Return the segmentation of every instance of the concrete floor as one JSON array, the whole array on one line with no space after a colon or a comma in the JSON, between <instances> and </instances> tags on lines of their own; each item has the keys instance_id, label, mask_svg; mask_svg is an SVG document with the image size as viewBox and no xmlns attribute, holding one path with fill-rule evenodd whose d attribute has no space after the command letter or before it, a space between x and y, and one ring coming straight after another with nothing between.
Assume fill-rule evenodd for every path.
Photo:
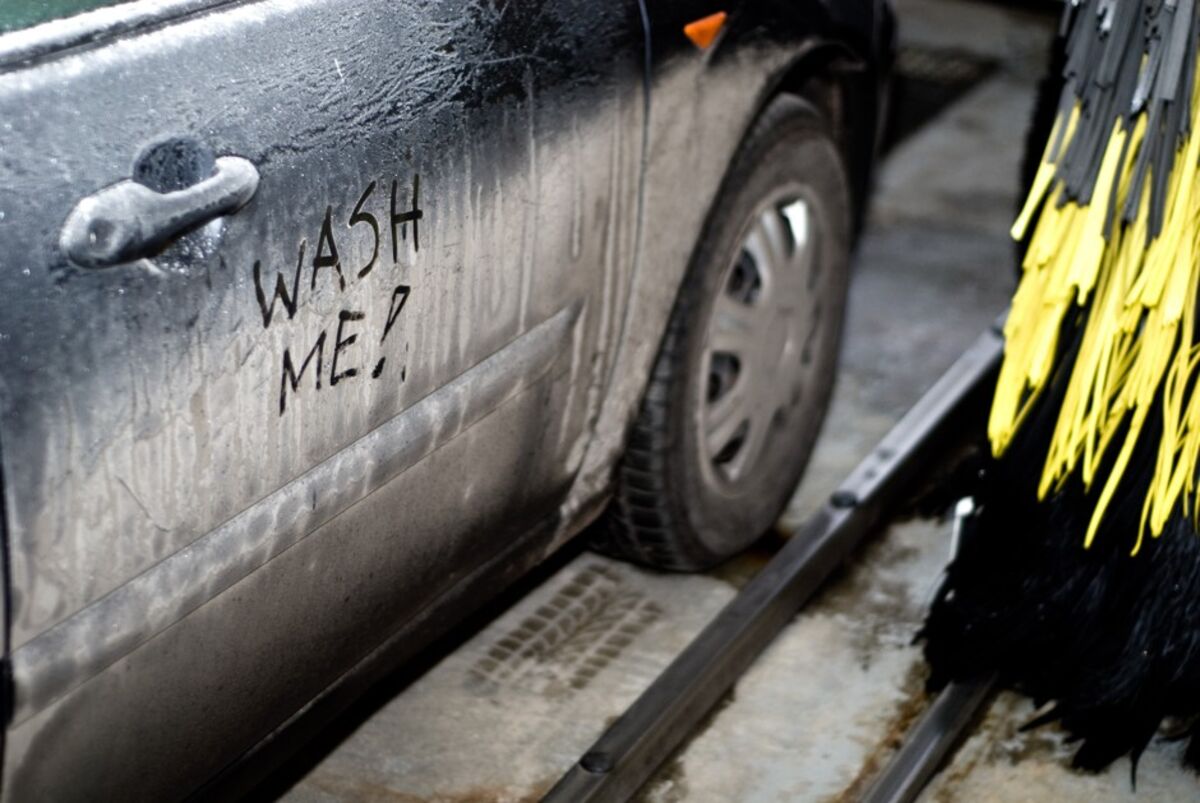
<instances>
[{"instance_id":1,"label":"concrete floor","mask_svg":"<svg viewBox=\"0 0 1200 803\"><path fill-rule=\"evenodd\" d=\"M380 708L283 796L294 803L341 800L438 801L512 801L537 799L727 601L766 557L762 548L704 576L657 575L584 552ZM904 43L969 50L999 62L993 76L892 152L884 166L869 226L857 254L842 367L830 415L812 463L783 521L786 529L802 520L1005 305L1012 286L1012 247L1006 233L1014 207L1016 174L1034 82L1040 71L1051 22L1000 6L940 0L897 0ZM703 729L643 791L647 801L794 801L854 799L925 702L920 654L910 643L948 554L946 526L921 520L895 525L863 551L761 657ZM1060 735L1051 729L1017 735L1016 728L1032 714L1028 701L1002 695L979 730L927 791L926 800L1122 800L1130 797L1127 763L1098 778L1069 772ZM1137 801L1195 799L1200 792L1194 777L1178 769L1173 746L1155 744L1143 759Z\"/></svg>"}]
</instances>

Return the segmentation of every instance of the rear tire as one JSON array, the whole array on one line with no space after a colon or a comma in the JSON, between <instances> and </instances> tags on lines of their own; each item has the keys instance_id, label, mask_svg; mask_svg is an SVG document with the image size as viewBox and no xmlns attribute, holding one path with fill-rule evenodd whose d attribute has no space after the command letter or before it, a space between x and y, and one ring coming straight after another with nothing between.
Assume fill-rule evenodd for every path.
<instances>
[{"instance_id":1,"label":"rear tire","mask_svg":"<svg viewBox=\"0 0 1200 803\"><path fill-rule=\"evenodd\" d=\"M782 94L761 114L731 163L679 293L626 452L617 469L615 495L602 527L600 550L644 564L672 570L703 570L747 547L770 528L785 507L809 459L829 401L839 348L846 293L852 221L848 178L841 155L827 123L813 106L798 98Z\"/></svg>"}]
</instances>

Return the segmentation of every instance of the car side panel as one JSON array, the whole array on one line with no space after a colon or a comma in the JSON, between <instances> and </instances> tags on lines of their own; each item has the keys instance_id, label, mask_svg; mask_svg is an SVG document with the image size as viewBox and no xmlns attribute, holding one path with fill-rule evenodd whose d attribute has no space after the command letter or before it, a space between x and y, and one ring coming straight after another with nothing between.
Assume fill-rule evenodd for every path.
<instances>
[{"instance_id":1,"label":"car side panel","mask_svg":"<svg viewBox=\"0 0 1200 803\"><path fill-rule=\"evenodd\" d=\"M0 417L11 579L13 707L4 794L19 799L38 784L81 779L60 791L89 794L85 782L195 785L282 722L469 571L556 508L580 465L632 264L642 137L641 25L634 5L603 9L583 0L492 5L265 0L233 4L117 39L0 70L0 117L5 123L0 175ZM154 138L183 133L256 163L263 179L250 205L228 219L219 252L174 263L89 270L69 266L57 251L58 229L77 200L129 175L134 153ZM281 369L286 354L297 367L325 338L323 377L290 388ZM177 763L148 764L136 750L116 751L86 740L127 731ZM221 705L239 712L237 726L220 737ZM269 305L278 278L300 298ZM313 264L336 241L341 269ZM393 181L396 213L423 212L391 226ZM246 673L263 686L239 696ZM272 675L288 688L267 694Z\"/></svg>"}]
</instances>

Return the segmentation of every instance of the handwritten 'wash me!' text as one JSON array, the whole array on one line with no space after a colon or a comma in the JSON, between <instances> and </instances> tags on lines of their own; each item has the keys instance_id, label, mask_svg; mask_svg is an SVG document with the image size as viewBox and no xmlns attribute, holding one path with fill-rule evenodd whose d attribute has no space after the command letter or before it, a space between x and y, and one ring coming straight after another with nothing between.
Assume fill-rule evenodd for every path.
<instances>
[{"instance_id":1,"label":"handwritten 'wash me!' text","mask_svg":"<svg viewBox=\"0 0 1200 803\"><path fill-rule=\"evenodd\" d=\"M327 205L315 248L308 250L308 240L301 240L294 269L288 276L284 270L275 272L273 289L259 261L253 264L253 282L264 329L278 322L281 308L289 321L295 316L306 284L308 293L315 292L319 282L334 282L339 292L345 291L348 283L366 279L379 263L381 240L390 239L392 263L399 263L400 242L408 240L408 227L411 223L413 250L419 251L419 227L423 214L419 201L420 185L419 176L413 175L410 192L393 179L390 189L390 204L382 220L369 210L376 201L377 182L371 182L361 194L346 222L349 228L364 227L373 235L370 257L362 266L343 265L334 234L332 207ZM333 387L344 381L364 374L366 364L353 346L368 339L368 333L359 328L366 317L366 311L342 308L337 314L336 323L320 331L307 349L285 348L282 353L279 399L279 415L286 413L289 392L298 395L305 376L311 368L315 389L319 391L328 366L328 386ZM381 352L412 291L409 284L396 284L390 289L388 310L380 331L372 334L378 337L377 349ZM376 379L383 375L387 358L381 353L370 372L371 378ZM403 195L409 195L406 209Z\"/></svg>"}]
</instances>

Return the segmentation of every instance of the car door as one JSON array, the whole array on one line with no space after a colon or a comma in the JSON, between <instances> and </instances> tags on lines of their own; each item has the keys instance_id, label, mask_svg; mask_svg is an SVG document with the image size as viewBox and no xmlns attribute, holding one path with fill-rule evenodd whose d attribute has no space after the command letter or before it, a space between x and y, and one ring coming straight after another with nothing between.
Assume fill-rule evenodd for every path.
<instances>
[{"instance_id":1,"label":"car door","mask_svg":"<svg viewBox=\"0 0 1200 803\"><path fill-rule=\"evenodd\" d=\"M635 5L562 2L174 2L141 0L58 20L0 13L0 209L0 437L9 578L8 649L13 689L4 765L6 797L108 797L130 789L155 798L193 788L269 734L520 531L553 514L579 464L597 408L635 241L642 124L640 19Z\"/></svg>"}]
</instances>

